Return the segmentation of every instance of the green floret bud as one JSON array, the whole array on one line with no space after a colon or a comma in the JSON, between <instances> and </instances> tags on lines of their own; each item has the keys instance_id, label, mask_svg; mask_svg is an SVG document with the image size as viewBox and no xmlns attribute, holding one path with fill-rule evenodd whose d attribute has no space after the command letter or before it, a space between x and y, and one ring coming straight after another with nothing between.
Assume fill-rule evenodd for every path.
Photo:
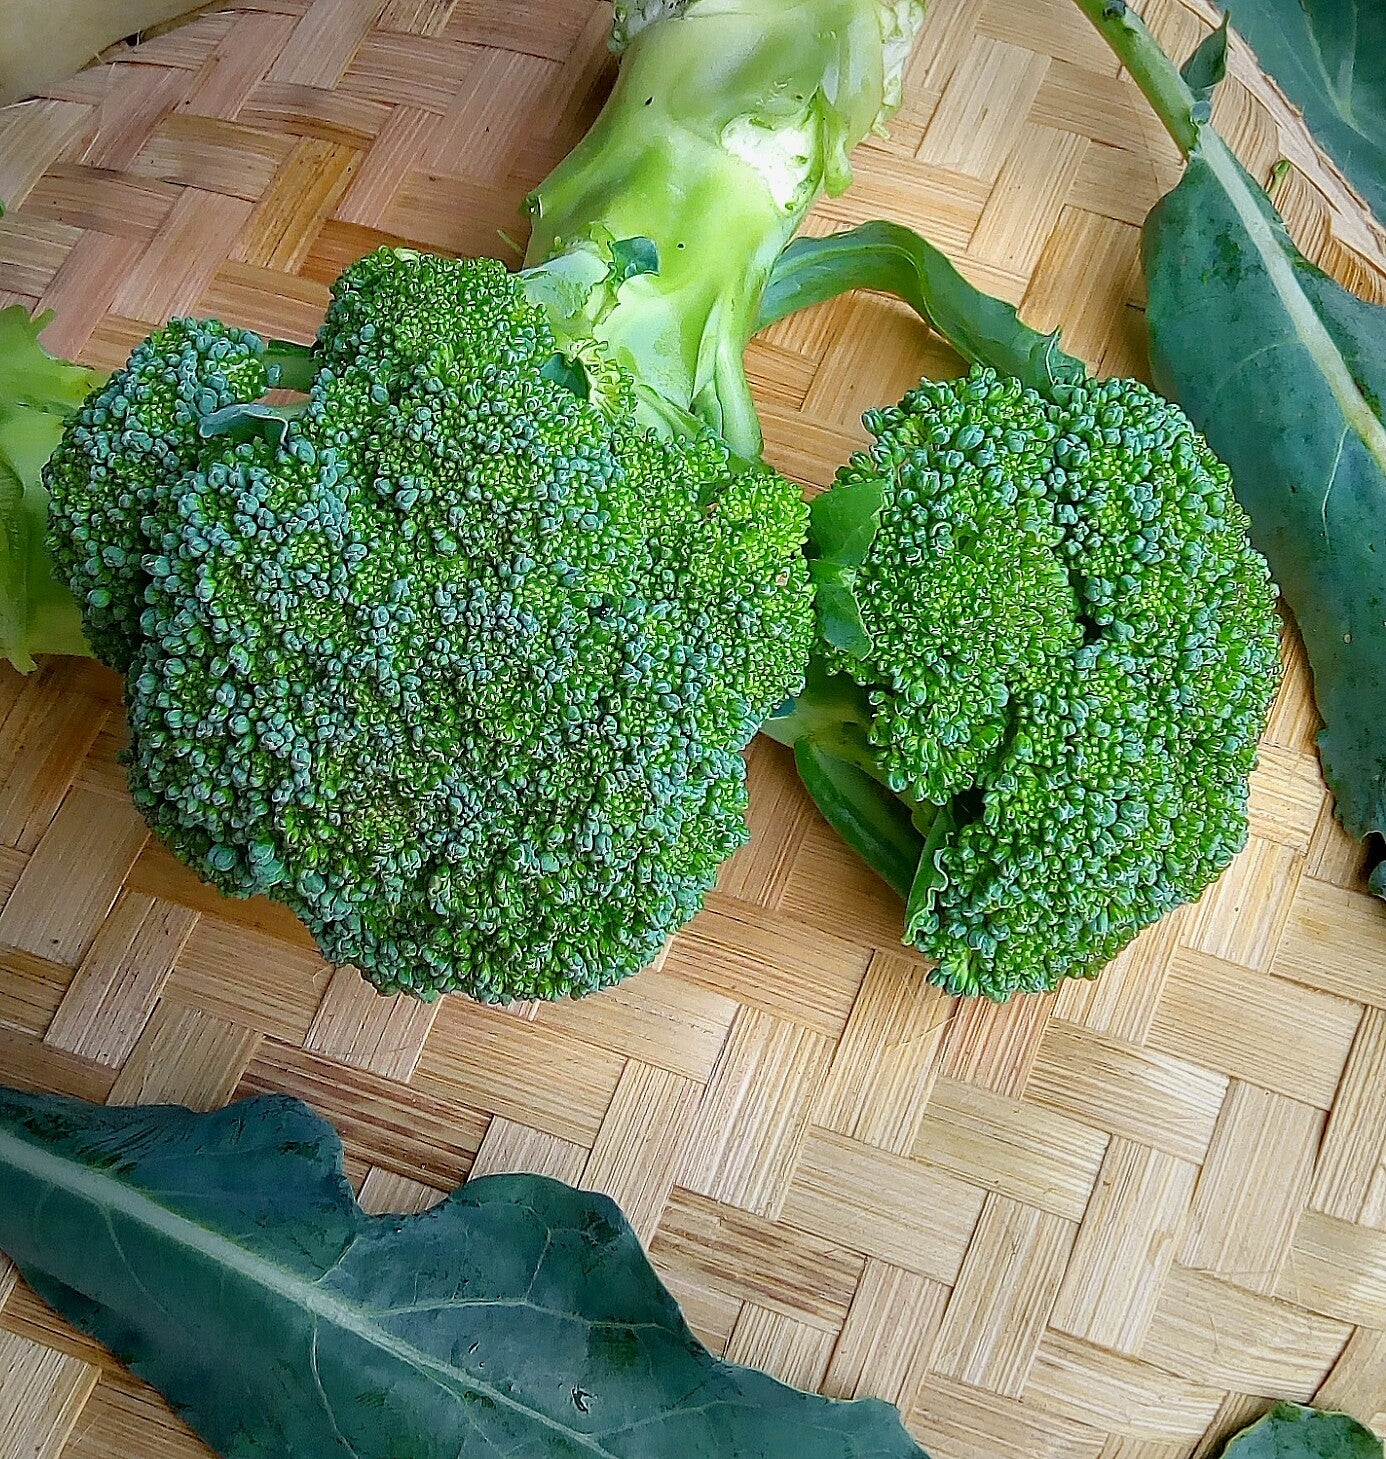
<instances>
[{"instance_id":1,"label":"green floret bud","mask_svg":"<svg viewBox=\"0 0 1386 1459\"><path fill-rule=\"evenodd\" d=\"M140 631L128 669L130 788L152 827L179 856L230 895L267 894L294 909L333 960L356 964L380 989L429 996L456 989L487 1001L583 994L639 970L698 908L722 861L746 838L744 748L762 718L799 686L812 634L811 595L802 550L808 515L796 487L762 465L740 461L709 431L662 439L635 423L633 389L595 403L546 372L559 350L543 309L503 265L382 250L348 269L336 287L307 400L299 409L170 435L181 454L138 504ZM173 393L166 373L144 363L161 341L131 367ZM252 369L255 348L241 341L235 359Z\"/></svg>"},{"instance_id":2,"label":"green floret bud","mask_svg":"<svg viewBox=\"0 0 1386 1459\"><path fill-rule=\"evenodd\" d=\"M1229 475L1177 407L1131 379L1056 385L1051 399L978 367L965 379L921 386L897 407L867 417L876 441L813 506L822 641L810 693L836 713L828 736L822 708L802 700L768 727L780 739L835 757L894 792L912 828L920 861L907 886L900 874L898 834L886 827L875 859L907 897L906 939L938 961L932 978L951 992L1003 998L1050 989L1065 976L1094 976L1140 929L1201 894L1245 844L1248 779L1280 673L1275 595L1264 561L1251 547ZM843 680L857 686L858 705L832 685Z\"/></svg>"},{"instance_id":3,"label":"green floret bud","mask_svg":"<svg viewBox=\"0 0 1386 1459\"><path fill-rule=\"evenodd\" d=\"M138 345L126 366L86 400L47 463L44 476L52 502L47 543L57 570L81 605L88 639L97 657L122 672L128 668L139 644L147 576L141 563L153 546L148 525L166 511L165 499L173 481L197 464L203 444L198 429L203 419L228 406L258 400L268 388L262 339L211 321L176 319Z\"/></svg>"},{"instance_id":4,"label":"green floret bud","mask_svg":"<svg viewBox=\"0 0 1386 1459\"><path fill-rule=\"evenodd\" d=\"M1042 402L1011 381L976 378L957 385L925 382L894 408L873 413L867 421L878 442L869 454L859 455L839 474L839 486L887 480L891 486L883 510L889 529L877 531L867 563L855 577L855 602L871 645L869 677L859 677L856 653L828 650L827 668L857 677L870 691L872 719L869 735L890 788L918 801L942 804L992 770L1012 718L1014 695L1053 676L1055 663L1080 639L1073 590L1056 550L1062 539L1043 481L1044 464L1057 433Z\"/></svg>"}]
</instances>

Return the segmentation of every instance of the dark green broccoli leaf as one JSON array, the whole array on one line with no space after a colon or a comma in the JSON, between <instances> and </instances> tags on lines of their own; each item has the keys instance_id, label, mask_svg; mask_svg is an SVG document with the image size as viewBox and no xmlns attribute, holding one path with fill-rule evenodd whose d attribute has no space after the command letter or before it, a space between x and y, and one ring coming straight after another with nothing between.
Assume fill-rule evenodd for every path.
<instances>
[{"instance_id":1,"label":"dark green broccoli leaf","mask_svg":"<svg viewBox=\"0 0 1386 1459\"><path fill-rule=\"evenodd\" d=\"M795 1391L761 1373L717 1360L694 1337L611 1200L529 1174L474 1181L424 1215L369 1217L360 1209L343 1174L341 1145L331 1128L299 1101L267 1095L206 1115L172 1107L110 1108L0 1088L0 1243L38 1294L162 1392L207 1442L230 1459L479 1459L498 1454L530 1459L924 1459L889 1405L873 1399L844 1403Z\"/></svg>"},{"instance_id":2,"label":"dark green broccoli leaf","mask_svg":"<svg viewBox=\"0 0 1386 1459\"><path fill-rule=\"evenodd\" d=\"M1314 135L1381 219L1386 221L1386 5L1377 0L1225 0L1223 5L1234 28L1249 42L1259 62L1303 114Z\"/></svg>"},{"instance_id":3,"label":"dark green broccoli leaf","mask_svg":"<svg viewBox=\"0 0 1386 1459\"><path fill-rule=\"evenodd\" d=\"M1379 1437L1347 1414L1317 1410L1288 1403L1281 1403L1274 1406L1265 1417L1233 1437L1223 1451L1223 1459L1382 1459L1383 1445Z\"/></svg>"},{"instance_id":4,"label":"dark green broccoli leaf","mask_svg":"<svg viewBox=\"0 0 1386 1459\"><path fill-rule=\"evenodd\" d=\"M1158 384L1181 401L1233 472L1236 490L1305 640L1314 676L1315 696L1325 724L1319 743L1324 770L1346 830L1359 839L1386 832L1386 731L1379 708L1386 694L1386 389L1386 310L1356 299L1302 258L1264 195L1217 138L1196 147L1181 183L1151 212L1145 236L1152 366Z\"/></svg>"}]
</instances>

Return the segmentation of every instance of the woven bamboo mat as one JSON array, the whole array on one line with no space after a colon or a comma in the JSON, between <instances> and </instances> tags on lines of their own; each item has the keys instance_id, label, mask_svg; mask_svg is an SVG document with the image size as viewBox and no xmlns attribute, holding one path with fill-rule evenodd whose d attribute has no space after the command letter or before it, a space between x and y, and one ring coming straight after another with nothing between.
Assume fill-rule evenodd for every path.
<instances>
[{"instance_id":1,"label":"woven bamboo mat","mask_svg":"<svg viewBox=\"0 0 1386 1459\"><path fill-rule=\"evenodd\" d=\"M417 1208L471 1173L534 1168L617 1196L708 1344L805 1386L894 1399L937 1459L1170 1459L1201 1451L1277 1397L1341 1405L1386 1424L1386 909L1360 891L1360 855L1335 827L1313 753L1314 713L1294 643L1256 782L1251 845L1211 894L1143 937L1101 980L1002 1008L957 1004L923 984L919 959L898 947L899 909L819 823L775 745L752 747L754 838L658 969L580 1006L503 1011L380 1000L349 971L333 973L282 908L220 900L149 840L123 789L118 681L93 665L51 663L31 678L0 677L0 1078L107 1101L177 1100L208 1108L251 1090L303 1095L337 1125L369 1208ZM169 313L203 312L276 334L309 337L341 265L387 238L457 252L494 252L519 229L518 201L583 131L608 79L604 10L592 0L238 0L0 117L0 301L57 308L50 345L108 367ZM858 153L854 189L814 215L818 232L884 212L922 228L981 281L1106 372L1140 371L1143 351L1136 225L1177 171L1173 152L1069 0L935 0L893 134ZM807 483L822 483L862 436L859 411L956 362L894 306L861 297L778 327L752 357L773 459ZM154 1396L0 1271L0 1457L172 1459L206 1452ZM1308 252L1363 293L1386 294L1381 238L1242 55L1218 120L1255 175L1293 157L1276 197ZM1149 16L1171 50L1188 50L1204 27L1186 0L1157 0Z\"/></svg>"}]
</instances>

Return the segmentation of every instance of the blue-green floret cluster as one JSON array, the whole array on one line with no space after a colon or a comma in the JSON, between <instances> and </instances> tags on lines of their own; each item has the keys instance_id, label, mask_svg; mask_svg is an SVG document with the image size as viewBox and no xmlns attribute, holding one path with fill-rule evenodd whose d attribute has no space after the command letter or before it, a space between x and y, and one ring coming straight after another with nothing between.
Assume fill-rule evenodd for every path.
<instances>
[{"instance_id":1,"label":"blue-green floret cluster","mask_svg":"<svg viewBox=\"0 0 1386 1459\"><path fill-rule=\"evenodd\" d=\"M199 422L228 406L256 401L268 390L264 343L253 334L211 321L176 319L136 347L126 366L90 395L66 431L44 470L50 493L61 501L61 519L49 521L48 546L57 570L81 605L88 640L97 657L124 673L135 653L140 635L144 580L138 564L149 547L145 519L166 513L170 486L197 464L204 444L198 433Z\"/></svg>"},{"instance_id":2,"label":"blue-green floret cluster","mask_svg":"<svg viewBox=\"0 0 1386 1459\"><path fill-rule=\"evenodd\" d=\"M868 741L877 776L910 806L927 844L911 895L906 937L938 961L935 979L950 991L1003 997L1050 988L1067 975L1093 975L1141 929L1202 892L1246 842L1247 783L1280 670L1274 589L1231 490L1230 476L1178 408L1131 379L1056 386L1051 400L980 368L962 380L923 384L898 406L867 418L877 443L845 468L838 484L878 483L882 502L872 543L854 574L854 599L866 637L846 651L824 645L824 666L866 690Z\"/></svg>"},{"instance_id":3,"label":"blue-green floret cluster","mask_svg":"<svg viewBox=\"0 0 1386 1459\"><path fill-rule=\"evenodd\" d=\"M55 547L70 539L69 573L107 660L127 669L130 787L146 818L175 853L232 896L264 892L293 908L333 960L356 964L380 989L429 996L456 989L487 1001L583 994L640 969L697 909L721 862L746 838L743 748L765 715L801 682L813 624L802 546L807 518L797 488L762 465L742 462L709 430L663 439L635 424L634 388L594 405L564 376L548 319L504 265L382 250L354 265L337 281L306 402L240 428L208 431L206 416L263 393L254 337L181 323L152 337L83 413L52 470Z\"/></svg>"}]
</instances>

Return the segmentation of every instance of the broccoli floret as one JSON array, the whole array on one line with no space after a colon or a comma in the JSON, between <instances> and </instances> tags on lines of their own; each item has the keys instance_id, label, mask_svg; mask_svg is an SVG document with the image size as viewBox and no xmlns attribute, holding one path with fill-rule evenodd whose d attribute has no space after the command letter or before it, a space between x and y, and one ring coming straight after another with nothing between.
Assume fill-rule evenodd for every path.
<instances>
[{"instance_id":1,"label":"broccoli floret","mask_svg":"<svg viewBox=\"0 0 1386 1459\"><path fill-rule=\"evenodd\" d=\"M262 342L177 324L145 344L83 412L51 469L54 538L76 544L139 538L130 552L78 556L93 623L132 597L143 603L128 666L129 784L151 827L195 870L233 896L265 892L292 907L333 960L354 963L383 991L465 991L486 1001L588 992L639 969L698 907L720 864L745 838L744 744L801 677L813 625L802 545L808 514L796 487L761 464L741 461L706 427L663 439L637 424L632 390L614 415L545 373L558 351L544 311L502 264L382 249L343 274L322 332L319 368L301 409L225 416L227 404L263 393ZM136 479L125 516L94 521L106 460L136 475L131 439L180 454ZM120 437L96 429L114 415Z\"/></svg>"},{"instance_id":2,"label":"broccoli floret","mask_svg":"<svg viewBox=\"0 0 1386 1459\"><path fill-rule=\"evenodd\" d=\"M990 770L1008 730L1014 694L1052 679L1055 660L1070 651L1077 635L1074 593L1058 553L1063 538L1045 491L1045 468L1058 432L1043 401L1011 381L977 377L958 388L924 383L897 407L871 412L866 421L879 443L871 455L859 455L838 475L839 490L875 490L888 530L877 530L868 556L855 576L854 598L872 647L867 670L855 653L829 650L825 661L834 672L862 668L862 683L872 685L874 754L891 788L916 800L942 804ZM988 564L985 573L969 570L973 562Z\"/></svg>"},{"instance_id":3,"label":"broccoli floret","mask_svg":"<svg viewBox=\"0 0 1386 1459\"><path fill-rule=\"evenodd\" d=\"M905 938L938 961L932 978L951 992L1003 998L1095 973L1141 929L1202 892L1246 842L1247 780L1279 675L1275 593L1223 467L1179 409L1133 379L1058 383L1047 396L979 366L961 380L923 384L896 407L866 416L876 444L854 459L815 506L811 531L823 634L809 691L768 726L775 737L839 761L838 792L859 776L858 817L877 811L879 786L898 799L918 860L876 858L908 898Z\"/></svg>"},{"instance_id":4,"label":"broccoli floret","mask_svg":"<svg viewBox=\"0 0 1386 1459\"><path fill-rule=\"evenodd\" d=\"M83 606L84 623L94 654L124 673L139 645L144 581L138 562L152 548L145 518L166 514L168 494L183 473L195 467L204 444L198 430L202 421L225 407L258 401L269 388L264 342L254 335L213 322L178 319L138 345L125 367L86 398L50 458L45 473L51 491L61 502L61 517L49 525L49 544L55 566Z\"/></svg>"}]
</instances>

